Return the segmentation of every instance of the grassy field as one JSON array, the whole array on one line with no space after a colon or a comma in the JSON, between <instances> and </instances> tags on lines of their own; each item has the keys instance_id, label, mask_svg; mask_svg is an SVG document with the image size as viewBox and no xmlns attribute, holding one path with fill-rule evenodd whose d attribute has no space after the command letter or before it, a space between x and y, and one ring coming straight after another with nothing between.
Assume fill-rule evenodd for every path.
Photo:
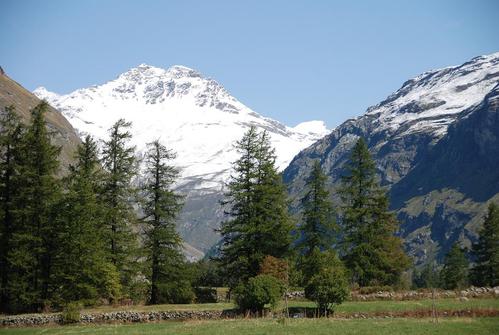
<instances>
[{"instance_id":1,"label":"grassy field","mask_svg":"<svg viewBox=\"0 0 499 335\"><path fill-rule=\"evenodd\" d=\"M278 320L264 319L205 321L169 322L117 325L77 326L61 326L38 328L22 328L0 329L0 334L24 335L39 334L49 335L64 334L91 334L100 335L121 334L125 335L146 334L172 334L179 335L196 334L203 335L236 334L247 335L251 334L286 335L297 334L332 335L336 334L349 335L360 334L365 335L374 334L381 335L385 334L392 335L401 334L408 335L431 334L447 334L458 335L462 334L487 335L499 334L499 318L460 318L458 319L441 319L437 324L427 319L375 319L353 320L323 319L303 319L289 320L285 323Z\"/></svg>"},{"instance_id":2,"label":"grassy field","mask_svg":"<svg viewBox=\"0 0 499 335\"><path fill-rule=\"evenodd\" d=\"M432 302L429 298L425 300L397 301L381 301L355 302L349 301L344 303L337 307L336 311L339 313L362 313L385 312L410 311L424 309L431 309ZM232 303L213 303L211 304L199 304L167 305L137 306L116 307L108 306L83 310L83 312L107 312L119 310L154 311L170 311L203 310L218 310L231 309L235 307ZM436 306L438 310L458 310L474 308L475 309L499 309L499 299L471 299L467 301L461 301L453 298L436 300ZM289 301L289 308L314 307L314 303L307 301ZM281 302L280 308L284 308L284 303Z\"/></svg>"}]
</instances>

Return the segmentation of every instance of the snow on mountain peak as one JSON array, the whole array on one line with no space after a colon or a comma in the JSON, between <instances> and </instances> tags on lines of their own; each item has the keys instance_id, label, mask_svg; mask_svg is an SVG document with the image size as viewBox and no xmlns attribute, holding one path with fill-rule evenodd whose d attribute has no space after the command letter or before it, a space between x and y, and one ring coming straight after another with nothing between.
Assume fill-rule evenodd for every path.
<instances>
[{"instance_id":1,"label":"snow on mountain peak","mask_svg":"<svg viewBox=\"0 0 499 335\"><path fill-rule=\"evenodd\" d=\"M234 142L239 139L250 126L254 125L269 132L278 157L277 163L282 170L298 152L323 136L327 131L324 124L320 121L306 122L294 128L288 127L272 119L263 117L253 111L233 97L217 82L188 67L177 65L164 69L145 64L141 64L120 75L115 79L101 85L80 89L66 95L58 95L41 88L33 92L40 98L45 98L65 115L75 128L83 134L90 134L99 139L106 139L107 131L116 120L123 118L132 122L133 143L141 151L145 150L146 143L158 138L178 153L176 164L182 169L182 183L195 181L195 189L220 189L223 181L227 178L230 165L237 157L237 153L233 147Z\"/></svg>"},{"instance_id":2,"label":"snow on mountain peak","mask_svg":"<svg viewBox=\"0 0 499 335\"><path fill-rule=\"evenodd\" d=\"M445 133L449 124L453 122L458 114L482 101L486 93L490 91L499 81L499 52L494 54L476 57L462 65L427 71L405 82L402 87L380 103L367 109L367 115L377 116L380 123L378 130L385 130L396 131L402 127L406 128L405 132L416 132L430 130L438 137Z\"/></svg>"},{"instance_id":3,"label":"snow on mountain peak","mask_svg":"<svg viewBox=\"0 0 499 335\"><path fill-rule=\"evenodd\" d=\"M312 120L313 121L309 121L303 122L293 127L293 130L302 134L315 136L320 138L321 137L326 136L330 131L327 127L324 121Z\"/></svg>"}]
</instances>

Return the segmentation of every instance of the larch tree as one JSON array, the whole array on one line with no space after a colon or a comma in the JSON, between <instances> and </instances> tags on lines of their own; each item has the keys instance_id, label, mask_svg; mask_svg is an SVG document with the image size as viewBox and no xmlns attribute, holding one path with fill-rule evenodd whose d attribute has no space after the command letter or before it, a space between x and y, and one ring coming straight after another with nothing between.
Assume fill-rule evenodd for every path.
<instances>
[{"instance_id":1,"label":"larch tree","mask_svg":"<svg viewBox=\"0 0 499 335\"><path fill-rule=\"evenodd\" d=\"M172 283L183 286L182 270L184 262L184 257L182 253L182 240L176 230L175 220L183 204L183 196L175 192L172 188L180 172L170 163L176 155L157 140L148 144L148 150L146 155L145 182L142 188L144 200L143 209L145 216L143 221L146 225L146 234L145 247L148 258L149 276L151 286L149 303L156 304L162 301L166 292L162 292L163 284Z\"/></svg>"},{"instance_id":2,"label":"larch tree","mask_svg":"<svg viewBox=\"0 0 499 335\"><path fill-rule=\"evenodd\" d=\"M101 160L105 174L102 195L102 201L106 208L105 216L108 254L109 258L120 274L122 284L126 289L132 286L138 268L134 262L137 250L137 239L131 227L138 221L133 206L133 200L136 194L136 189L132 183L137 173L137 169L134 146L128 145L132 136L129 130L131 123L120 118L108 131L109 139L104 142Z\"/></svg>"},{"instance_id":3,"label":"larch tree","mask_svg":"<svg viewBox=\"0 0 499 335\"><path fill-rule=\"evenodd\" d=\"M1 272L0 277L0 312L7 312L12 311L11 300L16 298L12 296L11 287L12 267L10 263L9 256L10 251L13 246L12 242L13 235L16 229L15 212L16 210L14 201L18 191L20 155L24 127L15 111L14 106L8 106L0 116L0 266Z\"/></svg>"},{"instance_id":4,"label":"larch tree","mask_svg":"<svg viewBox=\"0 0 499 335\"><path fill-rule=\"evenodd\" d=\"M479 234L479 238L476 244L473 245L473 254L476 259L476 263L471 272L471 275L474 285L495 287L499 285L499 206L494 203L490 203L488 209L488 213L484 220L483 227Z\"/></svg>"},{"instance_id":5,"label":"larch tree","mask_svg":"<svg viewBox=\"0 0 499 335\"><path fill-rule=\"evenodd\" d=\"M352 151L350 159L346 167L347 173L342 179L342 185L340 193L343 202L342 225L343 232L342 251L343 259L352 276L352 281L357 283L361 286L380 285L392 285L398 282L401 274L409 265L409 260L403 251L401 238L395 236L399 226L397 219L389 210L389 200L385 190L379 186L376 176L375 164L368 150L366 143L361 137L356 143Z\"/></svg>"},{"instance_id":6,"label":"larch tree","mask_svg":"<svg viewBox=\"0 0 499 335\"><path fill-rule=\"evenodd\" d=\"M300 235L297 247L299 251L299 268L302 270L305 281L309 280L313 275L319 271L319 264L318 260L314 259L320 252L325 251L332 250L335 240L335 236L338 232L335 216L335 212L330 198L330 194L327 188L327 177L323 172L319 161L315 161L311 172L306 181L306 195L300 200L303 207L303 213L302 222L299 228Z\"/></svg>"},{"instance_id":7,"label":"larch tree","mask_svg":"<svg viewBox=\"0 0 499 335\"><path fill-rule=\"evenodd\" d=\"M74 164L70 166L69 174L65 179L66 192L60 205L59 216L61 223L60 246L62 255L56 264L58 269L57 273L58 293L62 301L95 301L99 298L103 298L109 301L115 301L121 296L121 287L118 273L114 264L107 258L104 220L105 208L99 197L103 184L103 173L99 162L97 144L90 136L86 136L82 144L78 146Z\"/></svg>"},{"instance_id":8,"label":"larch tree","mask_svg":"<svg viewBox=\"0 0 499 335\"><path fill-rule=\"evenodd\" d=\"M222 265L226 270L231 288L257 275L264 257L268 255L278 258L284 258L289 252L291 240L290 235L292 224L287 209L288 205L286 189L275 165L275 153L270 144L269 135L265 132L259 134L255 127L251 127L235 145L240 155L239 159L233 163L233 169L223 204L227 209L228 219L221 224L222 243L220 260Z\"/></svg>"},{"instance_id":9,"label":"larch tree","mask_svg":"<svg viewBox=\"0 0 499 335\"><path fill-rule=\"evenodd\" d=\"M60 230L57 224L55 208L61 197L60 181L56 175L59 166L58 157L61 149L51 143L52 134L48 131L45 116L49 105L44 101L31 110L31 122L28 126L22 140L22 157L19 168L18 194L14 200L16 208L15 214L19 229L13 233L13 244L10 250L9 257L12 267L12 274L16 276L12 290L12 296L16 296L18 308L24 310L32 310L41 308L50 303L49 299L54 291L53 272L53 264L58 251L57 241Z\"/></svg>"}]
</instances>

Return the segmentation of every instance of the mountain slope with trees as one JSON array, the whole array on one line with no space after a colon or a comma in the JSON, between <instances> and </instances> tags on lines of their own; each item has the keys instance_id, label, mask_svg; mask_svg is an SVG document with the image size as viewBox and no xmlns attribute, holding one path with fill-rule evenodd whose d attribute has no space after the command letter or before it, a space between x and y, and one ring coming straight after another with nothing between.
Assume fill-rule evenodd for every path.
<instances>
[{"instance_id":1,"label":"mountain slope with trees","mask_svg":"<svg viewBox=\"0 0 499 335\"><path fill-rule=\"evenodd\" d=\"M346 121L330 134L298 154L283 173L294 203L295 211L299 210L298 200L302 195L305 179L309 174L315 160L319 160L322 168L331 178L330 188L335 192L339 187L349 153L359 137L363 137L375 161L375 165L381 184L390 190L391 206L401 223L401 235L405 241L405 248L418 265L430 262L436 257L441 262L456 240L468 248L475 240L489 201L499 201L499 152L499 110L498 95L499 73L499 53L477 57L462 65L426 72L406 82L400 89L356 119Z\"/></svg>"}]
</instances>

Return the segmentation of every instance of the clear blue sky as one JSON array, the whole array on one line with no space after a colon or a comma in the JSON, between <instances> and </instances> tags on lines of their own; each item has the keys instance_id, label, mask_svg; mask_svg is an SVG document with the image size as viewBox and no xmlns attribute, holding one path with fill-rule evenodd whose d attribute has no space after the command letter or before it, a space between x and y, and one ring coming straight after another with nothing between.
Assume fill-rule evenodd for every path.
<instances>
[{"instance_id":1,"label":"clear blue sky","mask_svg":"<svg viewBox=\"0 0 499 335\"><path fill-rule=\"evenodd\" d=\"M120 0L42 1L0 0L0 63L9 75L30 90L42 85L57 93L67 93L76 89L108 81L130 68L143 63L165 68L175 64L189 66L219 81L236 97L257 112L291 125L310 119L322 119L331 127L351 117L362 114L367 107L380 101L411 77L429 69L459 64L474 56L499 51L499 1L490 0L406 1L270 1L130 1Z\"/></svg>"}]
</instances>

